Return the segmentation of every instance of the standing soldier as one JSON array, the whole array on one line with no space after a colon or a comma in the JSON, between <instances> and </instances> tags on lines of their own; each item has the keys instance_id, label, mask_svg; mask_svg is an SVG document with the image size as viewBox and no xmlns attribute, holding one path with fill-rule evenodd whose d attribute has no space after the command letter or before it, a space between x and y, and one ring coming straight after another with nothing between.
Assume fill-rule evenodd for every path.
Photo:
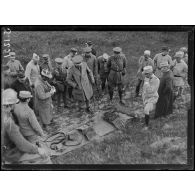
<instances>
[{"instance_id":1,"label":"standing soldier","mask_svg":"<svg viewBox=\"0 0 195 195\"><path fill-rule=\"evenodd\" d=\"M2 79L3 83L2 81L3 85L2 88L5 89L10 88L12 83L12 79L10 77L10 71L9 66L5 65L3 67L3 71L1 75L2 75Z\"/></svg>"},{"instance_id":2,"label":"standing soldier","mask_svg":"<svg viewBox=\"0 0 195 195\"><path fill-rule=\"evenodd\" d=\"M38 64L39 58L39 56L37 54L33 53L33 57L31 61L27 64L25 73L25 77L28 78L29 82L30 82L30 86L34 87L35 82L40 75L40 68Z\"/></svg>"},{"instance_id":3,"label":"standing soldier","mask_svg":"<svg viewBox=\"0 0 195 195\"><path fill-rule=\"evenodd\" d=\"M11 88L15 90L17 93L19 99L19 95L20 91L30 91L28 92L32 93L32 90L29 83L27 79L25 79L25 76L23 72L19 72L17 75L17 79L11 86ZM33 109L33 98L31 98L29 104L30 108Z\"/></svg>"},{"instance_id":4,"label":"standing soldier","mask_svg":"<svg viewBox=\"0 0 195 195\"><path fill-rule=\"evenodd\" d=\"M67 69L63 70L62 68L63 60L62 58L56 58L55 60L56 66L53 72L53 77L54 81L53 82L55 86L56 90L57 100L57 104L58 110L59 112L61 101L61 97L63 98L64 106L64 108L67 108L66 98L67 84L66 86Z\"/></svg>"},{"instance_id":5,"label":"standing soldier","mask_svg":"<svg viewBox=\"0 0 195 195\"><path fill-rule=\"evenodd\" d=\"M48 80L52 78L52 75L50 71L43 69L41 73L41 77L38 77L38 78L35 83L35 90L36 108L37 110L42 124L44 129L47 131L48 131L48 125L50 125L52 121L53 116L53 109L52 100L51 96L55 93L55 88L48 83Z\"/></svg>"},{"instance_id":6,"label":"standing soldier","mask_svg":"<svg viewBox=\"0 0 195 195\"><path fill-rule=\"evenodd\" d=\"M19 61L15 59L16 57L16 56L15 52L10 52L9 55L10 55L10 59L7 64L7 66L9 66L10 71L10 75L13 82L16 80L17 74L19 71L24 71L24 69L20 62L21 61Z\"/></svg>"},{"instance_id":7,"label":"standing soldier","mask_svg":"<svg viewBox=\"0 0 195 195\"><path fill-rule=\"evenodd\" d=\"M186 47L182 47L181 49L180 47L180 51L182 51L184 53L183 58L182 58L184 62L188 65L188 49Z\"/></svg>"},{"instance_id":8,"label":"standing soldier","mask_svg":"<svg viewBox=\"0 0 195 195\"><path fill-rule=\"evenodd\" d=\"M71 48L70 52L66 57L65 55L64 60L62 66L63 71L67 71L68 72L73 65L74 65L72 61L72 58L77 54L78 50L75 48ZM68 92L68 95L71 100L72 96L72 90L73 90L72 86L68 85L70 86L67 86L68 90L67 88Z\"/></svg>"},{"instance_id":9,"label":"standing soldier","mask_svg":"<svg viewBox=\"0 0 195 195\"><path fill-rule=\"evenodd\" d=\"M96 55L96 50L94 49L92 41L88 41L86 44L86 46L91 48L91 52L95 57Z\"/></svg>"},{"instance_id":10,"label":"standing soldier","mask_svg":"<svg viewBox=\"0 0 195 195\"><path fill-rule=\"evenodd\" d=\"M144 78L142 73L145 66L152 66L152 67L154 66L153 61L150 57L150 53L152 53L148 50L145 50L144 53L144 55L140 57L138 64L139 62L139 68L137 74L138 79L135 94L136 92L136 97L140 96L139 95L140 87L142 86Z\"/></svg>"},{"instance_id":11,"label":"standing soldier","mask_svg":"<svg viewBox=\"0 0 195 195\"><path fill-rule=\"evenodd\" d=\"M167 115L172 113L173 109L173 75L172 71L171 71L168 63L166 62L162 63L161 62L160 68L161 66L161 72L162 70L163 74L160 80L160 85L158 91L159 98L157 103L156 106L155 114L155 118L162 117L163 115L163 117L167 116Z\"/></svg>"},{"instance_id":12,"label":"standing soldier","mask_svg":"<svg viewBox=\"0 0 195 195\"><path fill-rule=\"evenodd\" d=\"M73 88L73 95L74 99L78 101L80 105L84 100L86 104L86 112L90 113L90 109L89 102L93 95L93 90L91 85L92 82L93 85L95 81L94 80L93 74L92 72L87 65L86 62L83 62L83 57L79 55L77 57L76 55L73 59L74 66L72 66L67 76L67 81ZM90 83L89 79L91 80L91 83Z\"/></svg>"},{"instance_id":13,"label":"standing soldier","mask_svg":"<svg viewBox=\"0 0 195 195\"><path fill-rule=\"evenodd\" d=\"M188 67L186 63L182 60L183 56L183 52L181 51L177 52L176 51L175 57L176 59L174 60L172 69L174 77L174 101L177 97L182 96L182 95L186 80L187 80Z\"/></svg>"},{"instance_id":14,"label":"standing soldier","mask_svg":"<svg viewBox=\"0 0 195 195\"><path fill-rule=\"evenodd\" d=\"M148 130L150 115L149 115L151 111L153 111L158 100L159 95L158 94L159 83L160 83L159 79L153 74L153 70L152 66L145 66L143 70L143 75L145 76L144 80L142 96L144 105L145 123L146 126L142 129L144 130Z\"/></svg>"},{"instance_id":15,"label":"standing soldier","mask_svg":"<svg viewBox=\"0 0 195 195\"><path fill-rule=\"evenodd\" d=\"M42 69L47 69L52 72L53 69L52 66L50 58L48 54L43 54L42 58L43 56L43 61L41 65L40 66L40 71L41 73Z\"/></svg>"},{"instance_id":16,"label":"standing soldier","mask_svg":"<svg viewBox=\"0 0 195 195\"><path fill-rule=\"evenodd\" d=\"M100 76L101 82L102 92L104 92L105 88L106 81L107 83L108 81L108 71L107 64L109 56L107 53L102 54L104 55L98 57L97 60L98 68L98 72Z\"/></svg>"},{"instance_id":17,"label":"standing soldier","mask_svg":"<svg viewBox=\"0 0 195 195\"><path fill-rule=\"evenodd\" d=\"M110 99L111 103L112 102L113 96L113 92L115 87L119 88L118 89L118 92L120 100L120 103L124 105L124 103L122 100L123 86L122 77L125 75L126 71L126 63L127 65L126 58L125 59L124 55L121 55L122 49L119 47L115 47L113 50L114 54L108 60L108 61L107 65L109 74L108 79L108 88Z\"/></svg>"},{"instance_id":18,"label":"standing soldier","mask_svg":"<svg viewBox=\"0 0 195 195\"><path fill-rule=\"evenodd\" d=\"M169 48L165 46L163 47L162 48L162 52L158 54L156 54L153 60L154 62L154 69L155 75L159 78L161 78L162 74L162 72L160 70L160 64L163 62L168 62L169 66L173 65L172 64L172 59L170 55L169 54Z\"/></svg>"}]
</instances>

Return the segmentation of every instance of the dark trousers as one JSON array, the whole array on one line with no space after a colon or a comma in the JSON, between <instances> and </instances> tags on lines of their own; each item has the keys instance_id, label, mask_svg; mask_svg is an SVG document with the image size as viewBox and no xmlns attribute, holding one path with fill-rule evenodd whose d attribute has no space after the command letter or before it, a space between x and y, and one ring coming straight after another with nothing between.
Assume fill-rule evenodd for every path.
<instances>
[{"instance_id":1,"label":"dark trousers","mask_svg":"<svg viewBox=\"0 0 195 195\"><path fill-rule=\"evenodd\" d=\"M101 82L101 86L103 92L105 89L105 85L107 81L108 83L108 73L104 73L104 74L100 76Z\"/></svg>"},{"instance_id":2,"label":"dark trousers","mask_svg":"<svg viewBox=\"0 0 195 195\"><path fill-rule=\"evenodd\" d=\"M143 80L140 79L139 78L137 83L135 92L138 97L139 93L141 87L143 83Z\"/></svg>"},{"instance_id":3,"label":"dark trousers","mask_svg":"<svg viewBox=\"0 0 195 195\"><path fill-rule=\"evenodd\" d=\"M68 86L68 96L70 99L74 96L72 95L73 87L72 86Z\"/></svg>"},{"instance_id":4,"label":"dark trousers","mask_svg":"<svg viewBox=\"0 0 195 195\"><path fill-rule=\"evenodd\" d=\"M56 94L57 98L57 105L59 109L61 102L61 97L63 100L64 106L66 106L66 95L67 87L68 86L64 85L64 91L57 90Z\"/></svg>"},{"instance_id":5,"label":"dark trousers","mask_svg":"<svg viewBox=\"0 0 195 195\"><path fill-rule=\"evenodd\" d=\"M118 91L118 92L120 100L122 100L123 86L123 85L121 82L120 84L116 84L116 86L112 85L108 85L108 89L110 98L111 101L113 99L113 95L114 89L117 85Z\"/></svg>"}]
</instances>

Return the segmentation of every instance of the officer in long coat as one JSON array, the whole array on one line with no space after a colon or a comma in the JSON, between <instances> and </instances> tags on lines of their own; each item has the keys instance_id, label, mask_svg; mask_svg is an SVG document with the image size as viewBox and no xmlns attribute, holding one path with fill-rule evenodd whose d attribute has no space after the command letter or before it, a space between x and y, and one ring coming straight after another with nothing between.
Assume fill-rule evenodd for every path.
<instances>
[{"instance_id":1,"label":"officer in long coat","mask_svg":"<svg viewBox=\"0 0 195 195\"><path fill-rule=\"evenodd\" d=\"M155 116L155 118L162 117L163 115L163 117L167 116L167 115L172 113L173 109L173 74L169 67L169 64L166 62L162 63L161 64L161 70L163 74L160 80L160 85L158 91L159 97L158 101L156 105Z\"/></svg>"},{"instance_id":2,"label":"officer in long coat","mask_svg":"<svg viewBox=\"0 0 195 195\"><path fill-rule=\"evenodd\" d=\"M126 73L126 68L127 62L125 57L122 53L121 55L122 50L120 47L116 47L112 50L114 51L114 55L111 56L108 60L108 61L107 65L109 74L108 79L108 88L110 99L111 103L112 102L113 96L113 92L115 87L119 88L118 89L118 91L121 105L125 103L122 101L123 85L123 78L122 78Z\"/></svg>"},{"instance_id":3,"label":"officer in long coat","mask_svg":"<svg viewBox=\"0 0 195 195\"><path fill-rule=\"evenodd\" d=\"M90 112L90 108L89 104L90 100L93 95L93 91L92 86L95 82L92 71L90 69L87 65L86 62L83 61L83 57L79 55L77 56L76 56L72 59L74 64L74 66L72 66L67 76L67 81L73 88L73 95L74 99L81 103L83 101L85 101L86 105L86 111L89 112Z\"/></svg>"},{"instance_id":4,"label":"officer in long coat","mask_svg":"<svg viewBox=\"0 0 195 195\"><path fill-rule=\"evenodd\" d=\"M39 76L35 83L35 102L37 111L44 129L47 131L48 125L50 125L52 121L53 115L53 109L52 100L51 96L55 93L55 88L48 83L48 80L52 78L52 75L50 71L46 69L47 70L43 69L41 73L41 74L40 78Z\"/></svg>"}]
</instances>

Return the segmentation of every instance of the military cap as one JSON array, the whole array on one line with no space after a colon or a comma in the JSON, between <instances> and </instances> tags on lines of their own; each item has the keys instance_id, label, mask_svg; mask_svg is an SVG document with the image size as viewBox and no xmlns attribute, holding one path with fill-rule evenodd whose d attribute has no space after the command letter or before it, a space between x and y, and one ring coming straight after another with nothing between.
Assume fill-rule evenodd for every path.
<instances>
[{"instance_id":1,"label":"military cap","mask_svg":"<svg viewBox=\"0 0 195 195\"><path fill-rule=\"evenodd\" d=\"M49 58L49 54L43 54L43 56L41 57L45 58Z\"/></svg>"},{"instance_id":2,"label":"military cap","mask_svg":"<svg viewBox=\"0 0 195 195\"><path fill-rule=\"evenodd\" d=\"M115 47L114 49L113 47L113 51L119 53L123 50L119 47Z\"/></svg>"},{"instance_id":3,"label":"military cap","mask_svg":"<svg viewBox=\"0 0 195 195\"><path fill-rule=\"evenodd\" d=\"M72 52L76 52L79 51L75 48L71 48L70 52L71 51Z\"/></svg>"},{"instance_id":4,"label":"military cap","mask_svg":"<svg viewBox=\"0 0 195 195\"><path fill-rule=\"evenodd\" d=\"M61 64L63 63L63 59L61 58L57 58L56 57L55 62Z\"/></svg>"},{"instance_id":5,"label":"military cap","mask_svg":"<svg viewBox=\"0 0 195 195\"><path fill-rule=\"evenodd\" d=\"M14 52L10 52L9 55L11 56L15 56L17 54Z\"/></svg>"},{"instance_id":6,"label":"military cap","mask_svg":"<svg viewBox=\"0 0 195 195\"><path fill-rule=\"evenodd\" d=\"M32 97L31 92L27 91L20 91L19 94L20 99L21 98L25 98L23 99L27 98L31 98Z\"/></svg>"},{"instance_id":7,"label":"military cap","mask_svg":"<svg viewBox=\"0 0 195 195\"><path fill-rule=\"evenodd\" d=\"M78 55L74 57L73 56L72 60L74 64L78 64L82 62L83 61L83 57L80 55Z\"/></svg>"},{"instance_id":8,"label":"military cap","mask_svg":"<svg viewBox=\"0 0 195 195\"><path fill-rule=\"evenodd\" d=\"M153 70L152 66L145 66L143 70L144 75L146 73L152 73L153 71Z\"/></svg>"},{"instance_id":9,"label":"military cap","mask_svg":"<svg viewBox=\"0 0 195 195\"><path fill-rule=\"evenodd\" d=\"M105 53L101 56L103 56L103 58L107 60L109 57L110 56L106 53Z\"/></svg>"},{"instance_id":10,"label":"military cap","mask_svg":"<svg viewBox=\"0 0 195 195\"><path fill-rule=\"evenodd\" d=\"M43 69L41 72L41 76L42 75L46 77L51 79L52 77L52 76L51 72L47 69Z\"/></svg>"},{"instance_id":11,"label":"military cap","mask_svg":"<svg viewBox=\"0 0 195 195\"><path fill-rule=\"evenodd\" d=\"M90 46L93 44L92 41L88 41L87 44Z\"/></svg>"},{"instance_id":12,"label":"military cap","mask_svg":"<svg viewBox=\"0 0 195 195\"><path fill-rule=\"evenodd\" d=\"M167 46L163 46L162 49L162 51L169 51L169 48Z\"/></svg>"},{"instance_id":13,"label":"military cap","mask_svg":"<svg viewBox=\"0 0 195 195\"><path fill-rule=\"evenodd\" d=\"M83 49L85 53L91 52L93 50L89 47L86 47Z\"/></svg>"},{"instance_id":14,"label":"military cap","mask_svg":"<svg viewBox=\"0 0 195 195\"><path fill-rule=\"evenodd\" d=\"M151 52L149 50L145 50L144 53L144 55L149 55L150 57Z\"/></svg>"},{"instance_id":15,"label":"military cap","mask_svg":"<svg viewBox=\"0 0 195 195\"><path fill-rule=\"evenodd\" d=\"M176 51L175 57L183 58L184 54L184 52L182 51L178 51L177 53Z\"/></svg>"}]
</instances>

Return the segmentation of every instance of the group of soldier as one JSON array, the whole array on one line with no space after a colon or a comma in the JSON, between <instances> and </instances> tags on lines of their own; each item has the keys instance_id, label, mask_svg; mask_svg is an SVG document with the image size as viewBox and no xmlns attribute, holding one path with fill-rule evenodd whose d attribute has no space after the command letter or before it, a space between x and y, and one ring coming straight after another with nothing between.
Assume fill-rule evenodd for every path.
<instances>
[{"instance_id":1,"label":"group of soldier","mask_svg":"<svg viewBox=\"0 0 195 195\"><path fill-rule=\"evenodd\" d=\"M15 59L15 52L10 52L10 61L3 68L3 74L4 81L3 90L3 117L4 115L3 146L4 160L7 162L26 162L24 155L29 154L39 155L43 158L45 163L50 162L46 151L40 141L49 131L48 127L54 125L53 115L53 102L57 99L57 109L60 113L61 103L61 98L63 99L64 109L70 109L70 102L76 104L79 111L85 103L86 113L91 113L90 102L94 95L95 89L105 95L107 93L106 82L108 86L109 101L112 106L114 90L117 86L119 98L119 103L124 106L125 104L122 98L124 93L124 85L123 81L126 74L127 60L120 47L113 48L113 55L110 56L106 53L96 58L96 52L93 46L92 42L88 42L85 48L83 48L83 54L79 56L77 48L71 48L69 54L63 58L55 58L55 66L52 65L49 55L45 53L42 57L43 62L40 64L40 57L34 53L32 59L27 65L25 70L19 61ZM168 47L163 47L162 52L156 55L153 60L150 58L151 52L148 50L144 51L144 55L139 58L139 68L137 74L137 83L135 91L135 97L139 96L140 89L142 88L142 97L144 106L145 122L145 126L143 130L148 130L151 111L155 111L155 118L164 117L172 113L174 100L183 93L183 89L187 78L187 48L181 48L175 55L175 61L170 57ZM42 159L39 163L43 163Z\"/></svg>"}]
</instances>

